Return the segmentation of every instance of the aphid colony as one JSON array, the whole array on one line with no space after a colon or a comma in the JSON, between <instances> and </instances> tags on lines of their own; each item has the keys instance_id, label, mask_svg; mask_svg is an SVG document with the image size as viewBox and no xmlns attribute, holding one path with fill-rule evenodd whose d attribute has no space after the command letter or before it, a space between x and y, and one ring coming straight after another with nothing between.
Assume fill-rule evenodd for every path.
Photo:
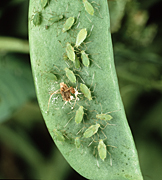
<instances>
[{"instance_id":1,"label":"aphid colony","mask_svg":"<svg viewBox=\"0 0 162 180\"><path fill-rule=\"evenodd\" d=\"M104 161L107 155L107 151L110 156L110 165L112 166L111 154L107 150L107 146L111 145L106 145L104 141L108 138L103 131L109 123L108 123L112 118L112 116L107 114L96 114L94 121L90 125L84 124L85 109L83 105L77 105L78 107L75 113L75 117L71 118L64 127L68 126L71 120L74 118L76 125L83 124L83 128L76 134L77 136L73 138L75 147L79 149L82 145L81 139L92 139L92 142L87 146L90 146L93 142L97 142L97 148L99 157ZM49 98L48 103L47 112L49 112L50 103L51 99L54 94L61 94L62 98L65 102L65 104L69 102L72 106L72 101L75 100L72 108L73 110L76 103L79 99L78 95L82 95L86 99L90 101L92 100L92 95L90 90L85 83L79 83L79 91L74 87L77 81L75 73L67 66L64 71L68 80L74 85L70 87L62 81L60 84L60 89L52 93ZM88 56L84 50L80 48L88 36L87 35L87 29L82 27L77 34L75 44L68 42L66 44L65 51L66 53L63 58L65 61L68 60L73 63L74 67L78 69L84 66L88 68L90 65L90 60ZM62 33L69 31L74 26L75 22L75 16L67 17L66 20L62 27ZM53 131L54 137L57 141L64 142L68 138L63 131L55 128ZM44 28L48 29L52 25L60 21L65 18L64 15L52 15L48 20L48 25ZM91 3L86 0L82 0L83 5L87 13L93 16L95 11ZM34 26L40 25L42 20L42 13L37 11L32 17L31 19L33 22ZM40 0L40 4L43 10L48 4L48 0ZM105 138L100 138L99 133L103 134ZM106 123L103 128L102 120ZM78 136L78 135L83 129L82 135ZM99 139L96 141L95 136ZM111 146L114 147L116 146Z\"/></svg>"}]
</instances>

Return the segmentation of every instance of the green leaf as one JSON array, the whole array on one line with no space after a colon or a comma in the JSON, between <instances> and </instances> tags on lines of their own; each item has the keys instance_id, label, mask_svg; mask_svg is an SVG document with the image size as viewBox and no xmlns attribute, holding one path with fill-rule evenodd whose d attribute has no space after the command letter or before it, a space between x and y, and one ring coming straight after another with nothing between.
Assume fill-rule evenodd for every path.
<instances>
[{"instance_id":1,"label":"green leaf","mask_svg":"<svg viewBox=\"0 0 162 180\"><path fill-rule=\"evenodd\" d=\"M111 0L109 1L108 1L110 12L110 17L111 27L110 25L111 29L111 32L117 32L121 26L121 22L123 17L125 13L125 9L126 3L129 1L127 0Z\"/></svg>"},{"instance_id":2,"label":"green leaf","mask_svg":"<svg viewBox=\"0 0 162 180\"><path fill-rule=\"evenodd\" d=\"M56 144L59 149L71 166L79 173L83 176L89 179L116 180L141 180L143 179L141 174L136 150L130 129L128 125L120 95L113 58L113 53L110 30L110 22L107 3L107 0L97 1L93 6L98 8L98 10L95 8L94 16L89 15L85 10L82 2L74 0L51 1L49 5L42 11L42 22L40 26L35 27L31 19L34 12L34 7L37 7L39 12L41 8L38 0L31 0L29 11L29 29L30 53L34 79L39 103L40 107L48 129ZM75 49L76 54L81 50L85 50L91 60L91 64L88 68L83 66L80 69L76 70L73 63L69 60L65 61L63 58L66 53L66 43L69 42L74 46L78 32L85 27L89 34L82 44L79 49ZM68 87L72 86L74 88L78 87L79 91L80 83L85 84L91 90L92 96L91 102L82 94L77 95L79 100L71 100L72 105L68 102L65 106L61 94L57 94L60 88L58 84L64 82ZM111 159L108 153L106 159L103 161L99 158L97 150L99 139L103 139L106 146L112 157L112 167L110 164ZM73 16L77 18L80 12L80 15L76 23L68 32L62 33L62 27L67 18ZM97 123L103 128L99 128L98 132L91 138L83 139L83 134L87 128ZM65 18L45 29L51 15L51 11L58 15L64 15ZM79 124L75 124L75 115L79 106L84 106L84 121ZM96 119L96 114L106 113L111 111L115 111L110 114L113 118L109 123L114 125L109 125L103 120ZM69 67L77 77L77 83L74 85L67 79L64 68ZM64 143L58 140L54 133L53 129L57 129L65 138ZM80 148L75 147L75 138L80 137L81 144ZM57 76L57 81L51 80L50 75L51 72ZM49 97L53 91L53 95L49 104L49 109L47 113ZM118 148L113 148L106 145L116 146ZM94 26L92 31L93 24Z\"/></svg>"},{"instance_id":3,"label":"green leaf","mask_svg":"<svg viewBox=\"0 0 162 180\"><path fill-rule=\"evenodd\" d=\"M0 92L0 121L4 121L5 119L9 118L12 113L30 98L35 96L34 86L31 71L30 66L23 62L24 58L21 58L17 56L11 55L7 55L3 56L0 56L0 85L1 83Z\"/></svg>"}]
</instances>

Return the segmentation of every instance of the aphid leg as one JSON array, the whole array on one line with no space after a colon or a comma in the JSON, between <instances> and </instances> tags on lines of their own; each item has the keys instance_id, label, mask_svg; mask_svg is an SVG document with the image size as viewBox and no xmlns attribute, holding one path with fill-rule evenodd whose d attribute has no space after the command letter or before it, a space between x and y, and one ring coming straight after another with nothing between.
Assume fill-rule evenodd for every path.
<instances>
[{"instance_id":1,"label":"aphid leg","mask_svg":"<svg viewBox=\"0 0 162 180\"><path fill-rule=\"evenodd\" d=\"M76 135L77 135L86 127L84 127L78 131Z\"/></svg>"},{"instance_id":2,"label":"aphid leg","mask_svg":"<svg viewBox=\"0 0 162 180\"><path fill-rule=\"evenodd\" d=\"M92 25L89 35L88 34L87 39L91 34L94 27L94 25Z\"/></svg>"},{"instance_id":3,"label":"aphid leg","mask_svg":"<svg viewBox=\"0 0 162 180\"><path fill-rule=\"evenodd\" d=\"M79 22L76 28L77 29L79 27L80 23L81 22Z\"/></svg>"},{"instance_id":4,"label":"aphid leg","mask_svg":"<svg viewBox=\"0 0 162 180\"><path fill-rule=\"evenodd\" d=\"M85 85L85 82L81 77L79 74L76 74L81 80Z\"/></svg>"},{"instance_id":5,"label":"aphid leg","mask_svg":"<svg viewBox=\"0 0 162 180\"><path fill-rule=\"evenodd\" d=\"M96 157L97 163L97 167L100 168L98 160L98 157L96 152L97 146L95 146L93 151L93 155Z\"/></svg>"},{"instance_id":6,"label":"aphid leg","mask_svg":"<svg viewBox=\"0 0 162 180\"><path fill-rule=\"evenodd\" d=\"M98 12L101 18L103 19L103 17L102 17L100 12L98 8L96 7L93 8L97 9ZM94 1L90 2L96 4L99 6L101 6L99 4Z\"/></svg>"},{"instance_id":7,"label":"aphid leg","mask_svg":"<svg viewBox=\"0 0 162 180\"><path fill-rule=\"evenodd\" d=\"M80 16L80 11L77 17L76 22L75 21L74 25L77 24L79 18ZM81 22L78 23L79 25L80 23ZM78 28L78 25L77 26Z\"/></svg>"},{"instance_id":8,"label":"aphid leg","mask_svg":"<svg viewBox=\"0 0 162 180\"><path fill-rule=\"evenodd\" d=\"M68 7L69 3L67 3L66 12L68 9Z\"/></svg>"},{"instance_id":9,"label":"aphid leg","mask_svg":"<svg viewBox=\"0 0 162 180\"><path fill-rule=\"evenodd\" d=\"M87 19L91 22L89 23L93 23L92 22L86 14Z\"/></svg>"},{"instance_id":10,"label":"aphid leg","mask_svg":"<svg viewBox=\"0 0 162 180\"><path fill-rule=\"evenodd\" d=\"M89 74L86 69L87 68L82 69L85 70L85 71L89 77Z\"/></svg>"},{"instance_id":11,"label":"aphid leg","mask_svg":"<svg viewBox=\"0 0 162 180\"><path fill-rule=\"evenodd\" d=\"M72 95L71 98L69 101L65 101L64 105L62 106L62 110L66 104L69 102L71 106L72 105L70 101L74 98L73 97Z\"/></svg>"},{"instance_id":12,"label":"aphid leg","mask_svg":"<svg viewBox=\"0 0 162 180\"><path fill-rule=\"evenodd\" d=\"M110 166L112 166L112 160L111 153L106 149L108 153L110 156Z\"/></svg>"},{"instance_id":13,"label":"aphid leg","mask_svg":"<svg viewBox=\"0 0 162 180\"><path fill-rule=\"evenodd\" d=\"M96 140L92 137L91 136L92 140L89 144L88 147L92 145L91 144L94 142L98 142L96 141L94 141ZM98 134L97 133L97 135L98 135Z\"/></svg>"},{"instance_id":14,"label":"aphid leg","mask_svg":"<svg viewBox=\"0 0 162 180\"><path fill-rule=\"evenodd\" d=\"M102 69L93 59L89 58L89 60L93 61L94 64L101 69Z\"/></svg>"},{"instance_id":15,"label":"aphid leg","mask_svg":"<svg viewBox=\"0 0 162 180\"><path fill-rule=\"evenodd\" d=\"M98 160L98 158L97 154L95 150L97 147L96 145L94 148L93 156L94 155L96 157L97 165L98 168L100 168Z\"/></svg>"}]
</instances>

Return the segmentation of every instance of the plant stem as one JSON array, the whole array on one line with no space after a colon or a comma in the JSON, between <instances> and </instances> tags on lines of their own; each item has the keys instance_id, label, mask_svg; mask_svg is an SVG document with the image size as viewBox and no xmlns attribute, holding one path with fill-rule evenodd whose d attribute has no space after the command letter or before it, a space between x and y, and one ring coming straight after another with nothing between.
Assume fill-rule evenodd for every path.
<instances>
[{"instance_id":1,"label":"plant stem","mask_svg":"<svg viewBox=\"0 0 162 180\"><path fill-rule=\"evenodd\" d=\"M0 37L0 52L14 52L25 53L29 53L29 44L27 40L23 40L11 37Z\"/></svg>"}]
</instances>

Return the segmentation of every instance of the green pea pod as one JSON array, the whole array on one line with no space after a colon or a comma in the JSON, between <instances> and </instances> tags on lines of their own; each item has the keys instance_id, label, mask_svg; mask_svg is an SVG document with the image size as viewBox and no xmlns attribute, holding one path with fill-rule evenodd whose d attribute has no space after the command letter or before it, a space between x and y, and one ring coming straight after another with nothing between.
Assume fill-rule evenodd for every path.
<instances>
[{"instance_id":1,"label":"green pea pod","mask_svg":"<svg viewBox=\"0 0 162 180\"><path fill-rule=\"evenodd\" d=\"M84 10L83 4L76 0L71 0L51 1L42 11L43 22L38 26L32 26L31 19L35 7L40 7L40 0L30 0L29 17L29 37L31 62L36 91L41 111L49 131L57 146L67 161L76 171L87 179L98 180L143 180L140 170L137 153L129 126L128 125L120 95L116 73L114 65L113 52L110 30L110 21L108 9L107 0L94 0L99 5L93 16L89 16L86 12L81 12L78 21L75 26L66 33L62 33L63 22L56 23L47 30L43 29L47 24L51 10L57 14L64 15L68 12L68 17L77 17L80 11ZM64 61L63 56L66 52L66 45L68 41L75 49L78 56L82 49L86 51L93 60L90 67L81 66L77 73L76 84L69 82L68 78L65 74L64 68L69 68L74 72L74 65L75 57L70 61ZM104 151L99 150L101 158L94 156L93 152L97 147L99 143L99 139L102 139L112 158L112 167L110 164L110 156L106 156ZM107 125L106 122L96 117L96 114L100 114L117 110L121 110L111 113L112 119L111 121L114 126ZM77 94L76 87L80 93L80 83L85 84L90 89L92 98L90 101L82 94ZM85 110L84 120L77 124L74 119L75 113L79 106L83 106ZM98 131L89 138L83 138L83 134L90 126L96 124L100 124ZM85 29L89 35L82 44L83 39L75 46L79 29ZM51 81L50 77L42 78L44 72L51 72L57 76L57 81ZM53 129L57 129L65 135L65 140L60 142L57 138L62 136L55 134ZM75 138L80 136L81 145L78 149L75 144ZM49 96L51 91L56 92L51 98L49 110L47 111ZM63 100L62 96L74 96L68 103ZM67 89L60 89L59 85L63 81L66 85ZM112 145L117 148L110 147L107 145ZM95 26L91 32L92 25ZM95 65L98 64L101 68ZM100 105L102 105L102 112ZM66 127L67 122L69 122Z\"/></svg>"}]
</instances>

